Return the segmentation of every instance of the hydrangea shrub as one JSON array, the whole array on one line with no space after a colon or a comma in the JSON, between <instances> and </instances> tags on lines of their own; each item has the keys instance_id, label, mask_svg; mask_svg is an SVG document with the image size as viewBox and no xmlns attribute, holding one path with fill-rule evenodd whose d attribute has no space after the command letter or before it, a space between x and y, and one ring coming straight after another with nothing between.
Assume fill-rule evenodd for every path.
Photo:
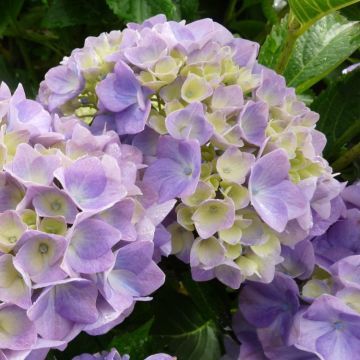
<instances>
[{"instance_id":1,"label":"hydrangea shrub","mask_svg":"<svg viewBox=\"0 0 360 360\"><path fill-rule=\"evenodd\" d=\"M96 337L122 328L121 323L133 313L136 302L152 300L150 296L165 283L165 275L176 277L180 267L189 266L194 283L216 279L233 294L239 294L238 307L232 323L233 338L224 337L225 359L315 359L334 360L351 358L360 351L359 279L360 259L359 242L360 186L340 182L322 153L326 144L326 136L315 127L320 116L303 103L293 88L287 87L285 78L258 61L259 44L235 36L226 28L210 19L187 22L168 21L164 15L157 15L140 24L130 22L125 29L87 38L83 48L76 49L57 66L49 70L40 85L36 101L27 99L21 84L12 95L5 82L0 85L0 356L6 359L45 359L50 349L64 350L82 331ZM219 336L210 329L214 322L228 332L219 314L213 316L212 300L199 297L212 318L203 325L209 338ZM129 360L129 355L120 356L116 349L99 353L77 355L74 360L97 359ZM171 255L180 259L175 269L169 269L167 262L158 265L162 258ZM181 279L175 290L185 296L192 296ZM173 357L159 352L144 360L169 360ZM163 333L164 351L170 352ZM156 318L150 320L156 332ZM176 332L168 337L182 338Z\"/></svg>"},{"instance_id":2,"label":"hydrangea shrub","mask_svg":"<svg viewBox=\"0 0 360 360\"><path fill-rule=\"evenodd\" d=\"M39 99L50 112L62 116L74 116L88 124L95 135L111 129L142 150L146 157L144 183L154 188L160 204L178 197L175 221L166 226L172 237L172 253L191 265L193 279L201 281L216 278L236 290L245 279L267 282L272 282L276 265L282 262L281 245L293 246L311 234L320 223L329 219L333 208L331 202L344 187L333 178L331 169L321 154L326 142L324 135L314 128L319 116L298 100L293 89L287 88L284 78L257 62L259 44L235 37L227 29L207 18L187 24L168 21L161 14L140 25L130 24L123 32L114 32L87 39L84 48L76 50L57 67L50 70L40 86Z\"/></svg>"}]
</instances>

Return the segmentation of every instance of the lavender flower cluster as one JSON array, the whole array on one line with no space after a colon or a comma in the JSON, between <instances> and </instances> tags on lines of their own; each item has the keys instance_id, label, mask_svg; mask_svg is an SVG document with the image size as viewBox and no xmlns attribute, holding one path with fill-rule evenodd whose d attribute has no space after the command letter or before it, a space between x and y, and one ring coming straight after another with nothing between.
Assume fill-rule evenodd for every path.
<instances>
[{"instance_id":1,"label":"lavender flower cluster","mask_svg":"<svg viewBox=\"0 0 360 360\"><path fill-rule=\"evenodd\" d=\"M234 290L240 288L240 309L234 320L234 330L241 343L239 359L349 359L360 350L359 294L360 248L359 244L360 198L359 184L347 187L335 179L331 168L321 154L327 139L314 127L319 117L297 98L294 89L286 87L284 78L257 62L258 44L235 37L225 28L209 19L189 23L169 21L160 14L140 24L128 24L127 29L87 38L83 49L76 49L57 66L49 71L40 85L37 101L27 100L20 85L12 96L4 83L0 89L0 291L0 352L6 359L41 359L50 347L61 349L82 330L92 335L105 333L130 314L137 300L144 300L164 282L164 275L156 264L162 256L173 254L186 263L190 263L193 278L198 281L217 279ZM85 359L95 358L127 359L113 352L105 355L83 355Z\"/></svg>"},{"instance_id":2,"label":"lavender flower cluster","mask_svg":"<svg viewBox=\"0 0 360 360\"><path fill-rule=\"evenodd\" d=\"M333 211L333 201L345 186L333 178L332 171L321 154L327 139L314 128L319 116L298 100L293 89L287 88L283 77L257 63L258 44L234 37L227 29L209 19L200 20L189 24L168 21L161 15L145 21L142 25L129 24L127 29L87 39L84 48L76 50L58 66L49 71L40 87L39 99L50 112L62 116L75 116L87 123L92 133L99 134L106 130L115 130L123 139L142 150L147 167L144 173L144 183L156 191L159 203L178 198L174 220L167 220L167 230L171 233L172 253L191 265L193 279L202 281L214 278L235 289L246 279L268 283L273 279L276 265L282 262L281 245L292 247L310 235L324 231Z\"/></svg>"},{"instance_id":3,"label":"lavender flower cluster","mask_svg":"<svg viewBox=\"0 0 360 360\"><path fill-rule=\"evenodd\" d=\"M142 152L133 146L120 143L118 135L112 131L104 132L100 135L94 135L74 118L61 118L49 114L39 103L27 99L20 85L12 96L6 84L2 83L0 89L0 117L1 121L0 150L1 155L0 194L0 355L7 359L42 359L50 347L64 349L69 342L83 330L92 335L102 334L121 322L131 313L136 301L149 299L149 295L163 284L165 276L153 260L154 250L153 238L157 227L174 205L174 201L164 202L159 206L150 190L142 190L138 171L144 166ZM165 247L155 249L159 254L168 252Z\"/></svg>"},{"instance_id":4,"label":"lavender flower cluster","mask_svg":"<svg viewBox=\"0 0 360 360\"><path fill-rule=\"evenodd\" d=\"M350 359L356 357L360 349L360 250L359 246L360 232L360 184L350 186L344 190L338 206L341 207L341 215L338 221L332 225L325 234L298 243L293 250L286 250L285 262L280 265L272 283L268 284L249 282L241 290L239 296L239 309L233 320L233 327L236 335L241 344L240 349L228 339L227 343L229 353L225 359L289 359L314 360L318 359L329 360ZM302 280L300 290L295 279Z\"/></svg>"}]
</instances>

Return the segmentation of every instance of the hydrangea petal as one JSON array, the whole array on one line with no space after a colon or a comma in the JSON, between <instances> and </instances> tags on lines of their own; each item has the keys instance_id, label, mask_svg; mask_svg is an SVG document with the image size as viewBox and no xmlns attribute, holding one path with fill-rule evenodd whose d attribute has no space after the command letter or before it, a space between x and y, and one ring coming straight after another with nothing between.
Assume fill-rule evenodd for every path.
<instances>
[{"instance_id":1,"label":"hydrangea petal","mask_svg":"<svg viewBox=\"0 0 360 360\"><path fill-rule=\"evenodd\" d=\"M205 201L199 205L192 217L197 231L201 237L205 239L211 236L216 232L222 230L230 228L233 224L235 219L235 211L233 202L230 199L220 200L213 199Z\"/></svg>"},{"instance_id":2,"label":"hydrangea petal","mask_svg":"<svg viewBox=\"0 0 360 360\"><path fill-rule=\"evenodd\" d=\"M76 204L83 210L95 210L100 211L110 207L123 198L126 194L126 189L122 183L120 170L116 160L105 154L101 160L97 158L93 157L82 158L76 161L67 168L61 168L56 171L55 175L64 187L64 189Z\"/></svg>"},{"instance_id":3,"label":"hydrangea petal","mask_svg":"<svg viewBox=\"0 0 360 360\"><path fill-rule=\"evenodd\" d=\"M115 258L111 250L111 248L121 239L121 234L117 229L106 223L100 220L88 218L75 224L71 232L68 236L69 244L65 257L66 262L75 272L82 273L94 273L104 271L108 269L113 265Z\"/></svg>"},{"instance_id":4,"label":"hydrangea petal","mask_svg":"<svg viewBox=\"0 0 360 360\"><path fill-rule=\"evenodd\" d=\"M165 123L168 131L170 135L177 139L197 139L201 145L205 144L209 140L212 135L213 131L212 125L208 123L205 117L202 104L198 102L193 102L183 109L172 112L166 119Z\"/></svg>"},{"instance_id":5,"label":"hydrangea petal","mask_svg":"<svg viewBox=\"0 0 360 360\"><path fill-rule=\"evenodd\" d=\"M223 180L236 183L240 185L244 183L246 177L255 161L255 157L251 154L244 152L242 152L238 149L234 147L229 147L218 159L216 165L217 170L219 174Z\"/></svg>"},{"instance_id":6,"label":"hydrangea petal","mask_svg":"<svg viewBox=\"0 0 360 360\"><path fill-rule=\"evenodd\" d=\"M36 343L37 337L36 331L34 326L27 316L25 311L14 305L10 304L0 304L0 321L1 325L0 332L0 348L3 349L17 350L30 349Z\"/></svg>"}]
</instances>

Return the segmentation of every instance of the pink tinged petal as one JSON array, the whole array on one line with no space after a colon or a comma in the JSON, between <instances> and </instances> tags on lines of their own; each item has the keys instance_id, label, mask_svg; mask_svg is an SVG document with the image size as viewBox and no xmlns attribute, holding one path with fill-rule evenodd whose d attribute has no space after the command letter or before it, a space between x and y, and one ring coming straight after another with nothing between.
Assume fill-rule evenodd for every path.
<instances>
[{"instance_id":1,"label":"pink tinged petal","mask_svg":"<svg viewBox=\"0 0 360 360\"><path fill-rule=\"evenodd\" d=\"M209 140L213 133L213 129L212 125L208 122L205 116L202 104L198 102L194 102L189 105L183 109L173 112L166 118L165 124L168 131L170 135L177 139L197 139L201 145L205 144Z\"/></svg>"},{"instance_id":2,"label":"pink tinged petal","mask_svg":"<svg viewBox=\"0 0 360 360\"><path fill-rule=\"evenodd\" d=\"M30 280L26 274L14 263L14 257L9 254L5 254L0 257L0 300L4 302L10 302L22 308L27 309L31 304L31 284Z\"/></svg>"},{"instance_id":3,"label":"pink tinged petal","mask_svg":"<svg viewBox=\"0 0 360 360\"><path fill-rule=\"evenodd\" d=\"M124 54L127 60L138 67L144 69L148 69L153 65L162 57L166 55L167 51L167 45L165 41L159 36L154 32L150 31L143 33L143 38L142 38L140 46L137 46L129 48L124 51Z\"/></svg>"},{"instance_id":4,"label":"pink tinged petal","mask_svg":"<svg viewBox=\"0 0 360 360\"><path fill-rule=\"evenodd\" d=\"M227 181L236 183L242 185L245 181L246 177L255 161L254 155L241 151L235 147L229 147L218 159L216 164L216 168L222 179Z\"/></svg>"},{"instance_id":5,"label":"pink tinged petal","mask_svg":"<svg viewBox=\"0 0 360 360\"><path fill-rule=\"evenodd\" d=\"M290 165L286 154L283 150L278 149L264 156L257 161L252 169L249 181L249 187L251 202L260 216L270 227L279 232L283 232L288 221L301 215L306 211L307 200L305 196L298 187L287 180L288 176L288 172Z\"/></svg>"},{"instance_id":6,"label":"pink tinged petal","mask_svg":"<svg viewBox=\"0 0 360 360\"><path fill-rule=\"evenodd\" d=\"M68 224L72 224L73 223L78 212L77 207L68 195L63 191L53 187L43 188L33 197L32 202L36 212L39 216L46 217L54 217L63 216Z\"/></svg>"},{"instance_id":7,"label":"pink tinged petal","mask_svg":"<svg viewBox=\"0 0 360 360\"><path fill-rule=\"evenodd\" d=\"M215 41L213 42L218 42L223 45L230 43L234 36L226 28L210 19L202 19L190 23L186 25L186 28L190 30L193 35L195 40L192 47L199 48L203 47L209 40Z\"/></svg>"},{"instance_id":8,"label":"pink tinged petal","mask_svg":"<svg viewBox=\"0 0 360 360\"><path fill-rule=\"evenodd\" d=\"M268 69L263 68L263 81L260 87L256 91L256 97L261 100L267 103L270 107L277 106L281 106L285 100L286 92L286 86L285 79L277 74L273 71Z\"/></svg>"},{"instance_id":9,"label":"pink tinged petal","mask_svg":"<svg viewBox=\"0 0 360 360\"><path fill-rule=\"evenodd\" d=\"M123 200L122 200L109 209L98 214L93 218L101 220L112 226L117 229L121 232L121 239L127 241L132 241L136 240L136 232L135 227L132 223L132 218L134 214L135 207L135 203L133 199L128 198Z\"/></svg>"},{"instance_id":10,"label":"pink tinged petal","mask_svg":"<svg viewBox=\"0 0 360 360\"><path fill-rule=\"evenodd\" d=\"M121 233L115 228L100 220L92 219L87 219L74 226L72 232L69 236L69 246L65 256L65 260L75 272L84 273L94 273L104 271L110 268L113 264L115 259L111 249L121 238Z\"/></svg>"},{"instance_id":11,"label":"pink tinged petal","mask_svg":"<svg viewBox=\"0 0 360 360\"><path fill-rule=\"evenodd\" d=\"M69 67L65 65L60 65L49 70L45 76L45 80L46 84L51 91L57 94L64 95L73 92L81 87L81 80L78 74L74 68Z\"/></svg>"},{"instance_id":12,"label":"pink tinged petal","mask_svg":"<svg viewBox=\"0 0 360 360\"><path fill-rule=\"evenodd\" d=\"M22 130L26 130L30 132L31 136L35 136L50 131L51 121L51 117L49 113L38 103L32 100L28 100L26 99L17 104L14 110L13 115L9 117L7 131Z\"/></svg>"},{"instance_id":13,"label":"pink tinged petal","mask_svg":"<svg viewBox=\"0 0 360 360\"><path fill-rule=\"evenodd\" d=\"M239 121L240 127L242 131L244 139L248 142L255 145L260 146L264 143L265 139L265 132L268 122L269 111L268 106L265 102L256 102L248 101L242 111L239 117Z\"/></svg>"},{"instance_id":14,"label":"pink tinged petal","mask_svg":"<svg viewBox=\"0 0 360 360\"><path fill-rule=\"evenodd\" d=\"M41 185L50 185L54 177L54 172L60 165L60 158L55 155L42 155L35 150L29 145L24 143L19 145L14 158L12 162L6 165L5 168L8 172L20 181L28 185L36 184Z\"/></svg>"},{"instance_id":15,"label":"pink tinged petal","mask_svg":"<svg viewBox=\"0 0 360 360\"><path fill-rule=\"evenodd\" d=\"M227 86L221 86L215 89L212 98L211 102L211 106L214 111L219 110L232 112L237 110L243 106L244 101L243 97L243 93L241 87L237 85L231 85Z\"/></svg>"},{"instance_id":16,"label":"pink tinged petal","mask_svg":"<svg viewBox=\"0 0 360 360\"><path fill-rule=\"evenodd\" d=\"M233 224L235 219L235 213L234 204L231 199L228 198L224 200L217 200L213 199L204 201L203 203L199 205L192 217L195 227L200 236L205 239L213 235L218 231L230 228Z\"/></svg>"},{"instance_id":17,"label":"pink tinged petal","mask_svg":"<svg viewBox=\"0 0 360 360\"><path fill-rule=\"evenodd\" d=\"M3 212L3 211L15 209L18 204L22 199L24 197L25 191L22 185L6 172L0 172L0 211Z\"/></svg>"},{"instance_id":18,"label":"pink tinged petal","mask_svg":"<svg viewBox=\"0 0 360 360\"><path fill-rule=\"evenodd\" d=\"M210 237L206 239L197 238L192 247L190 256L190 260L191 266L197 266L214 267L221 264L225 259L225 249L221 243L216 237Z\"/></svg>"},{"instance_id":19,"label":"pink tinged petal","mask_svg":"<svg viewBox=\"0 0 360 360\"><path fill-rule=\"evenodd\" d=\"M233 40L233 44L236 50L234 57L234 61L239 65L243 67L250 67L255 63L259 50L259 45L258 43L247 40L245 39L237 38Z\"/></svg>"},{"instance_id":20,"label":"pink tinged petal","mask_svg":"<svg viewBox=\"0 0 360 360\"><path fill-rule=\"evenodd\" d=\"M105 154L101 160L94 157L83 158L76 161L67 168L60 168L54 174L64 187L64 189L78 206L83 210L93 210L100 211L110 207L123 198L126 194L126 190L121 180L121 173L118 165L115 159Z\"/></svg>"},{"instance_id":21,"label":"pink tinged petal","mask_svg":"<svg viewBox=\"0 0 360 360\"><path fill-rule=\"evenodd\" d=\"M67 275L60 267L60 263L64 254L66 246L66 240L61 236L51 234L47 234L37 231L28 231L22 236L17 245L18 250L16 254L15 261L30 277L36 283L42 283L55 281L64 279ZM30 262L29 259L33 259Z\"/></svg>"},{"instance_id":22,"label":"pink tinged petal","mask_svg":"<svg viewBox=\"0 0 360 360\"><path fill-rule=\"evenodd\" d=\"M31 348L36 343L37 337L36 329L27 316L25 311L14 305L10 304L0 304L0 349L21 350L26 350Z\"/></svg>"}]
</instances>

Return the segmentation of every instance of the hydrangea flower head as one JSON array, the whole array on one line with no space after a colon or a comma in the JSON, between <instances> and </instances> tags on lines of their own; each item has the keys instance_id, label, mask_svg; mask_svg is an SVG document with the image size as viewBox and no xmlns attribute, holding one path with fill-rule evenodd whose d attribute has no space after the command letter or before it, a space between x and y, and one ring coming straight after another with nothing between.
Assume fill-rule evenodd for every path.
<instances>
[{"instance_id":1,"label":"hydrangea flower head","mask_svg":"<svg viewBox=\"0 0 360 360\"><path fill-rule=\"evenodd\" d=\"M257 62L258 44L244 39L234 38L228 30L210 19L204 19L190 23L169 21L163 16L157 16L140 24L130 24L121 32L115 32L88 39L83 49L77 49L57 68L50 70L41 86L38 98L47 109L62 116L71 116L89 125L89 129L95 134L111 129L142 150L147 167L144 173L144 182L155 189L155 196L160 203L177 198L176 214L177 224L169 224L173 246L172 253L192 265L194 279L205 280L216 277L229 286L237 289L245 278L269 283L273 278L276 265L282 261L281 245L292 247L309 236L318 235L335 221L334 210L343 185L333 178L331 169L321 155L326 139L314 128L319 116L299 101L293 89L286 87L285 79ZM107 179L108 188L101 185L106 176L106 159L98 160L78 160L83 163L97 162L98 174L93 181L100 185L97 193L73 173L80 163L63 170L57 170L57 177L79 208L87 210L108 205L106 199L117 201L113 193L122 194L114 179ZM65 80L56 81L56 72L66 73ZM71 174L72 184L67 185L66 174ZM90 54L97 54L92 61L84 61ZM97 194L101 194L103 204L98 201ZM180 236L178 224L184 229Z\"/></svg>"}]
</instances>

